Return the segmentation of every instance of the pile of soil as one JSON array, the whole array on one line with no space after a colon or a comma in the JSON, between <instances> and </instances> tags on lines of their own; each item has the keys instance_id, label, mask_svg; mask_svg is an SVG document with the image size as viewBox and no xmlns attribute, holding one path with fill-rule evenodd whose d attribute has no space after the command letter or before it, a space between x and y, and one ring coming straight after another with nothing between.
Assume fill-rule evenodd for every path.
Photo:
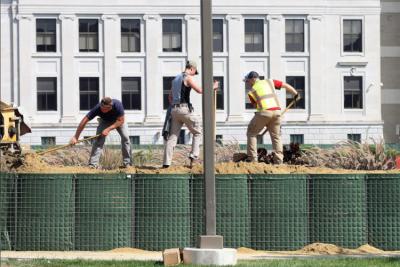
<instances>
[{"instance_id":1,"label":"pile of soil","mask_svg":"<svg viewBox=\"0 0 400 267\"><path fill-rule=\"evenodd\" d=\"M376 248L368 244L363 245L356 249L348 249L337 246L332 244L318 243L315 243L308 245L301 249L297 251L297 252L309 254L313 254L334 255L343 254L347 255L352 254L380 254L386 252L384 251Z\"/></svg>"}]
</instances>

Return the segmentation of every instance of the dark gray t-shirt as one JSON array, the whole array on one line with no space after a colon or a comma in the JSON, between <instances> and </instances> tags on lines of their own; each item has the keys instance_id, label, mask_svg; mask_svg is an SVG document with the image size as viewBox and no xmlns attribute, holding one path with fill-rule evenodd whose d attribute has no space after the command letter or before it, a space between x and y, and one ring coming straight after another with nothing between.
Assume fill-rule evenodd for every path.
<instances>
[{"instance_id":1,"label":"dark gray t-shirt","mask_svg":"<svg viewBox=\"0 0 400 267\"><path fill-rule=\"evenodd\" d=\"M109 112L105 113L102 112L100 106L102 105L99 103L87 113L86 117L90 120L91 120L97 116L101 118L106 121L113 122L117 120L117 118L118 118L124 115L124 109L122 104L121 101L120 101L116 99L112 99L112 108Z\"/></svg>"}]
</instances>

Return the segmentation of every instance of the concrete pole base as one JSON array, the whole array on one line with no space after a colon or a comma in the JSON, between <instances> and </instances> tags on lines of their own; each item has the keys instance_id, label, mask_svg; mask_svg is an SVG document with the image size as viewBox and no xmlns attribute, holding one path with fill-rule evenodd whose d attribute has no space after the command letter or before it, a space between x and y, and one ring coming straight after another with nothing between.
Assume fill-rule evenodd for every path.
<instances>
[{"instance_id":1,"label":"concrete pole base","mask_svg":"<svg viewBox=\"0 0 400 267\"><path fill-rule=\"evenodd\" d=\"M183 253L183 262L186 264L209 265L223 266L228 265L236 265L237 261L237 253L236 249L227 248L221 249L216 249L194 248L184 248Z\"/></svg>"}]
</instances>

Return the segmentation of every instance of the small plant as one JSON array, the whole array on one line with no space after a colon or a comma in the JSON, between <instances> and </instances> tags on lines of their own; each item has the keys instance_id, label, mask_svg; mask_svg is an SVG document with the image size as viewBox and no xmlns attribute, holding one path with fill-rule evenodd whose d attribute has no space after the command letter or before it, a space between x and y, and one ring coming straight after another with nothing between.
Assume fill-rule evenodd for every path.
<instances>
[{"instance_id":1,"label":"small plant","mask_svg":"<svg viewBox=\"0 0 400 267\"><path fill-rule=\"evenodd\" d=\"M345 169L362 170L386 170L393 169L395 165L394 161L393 152L390 150L386 150L383 140L376 142L374 139L372 144L366 143L361 143L350 141L341 142L329 149L323 149L316 147L311 148L304 151L300 159L307 165L315 167L341 168Z\"/></svg>"}]
</instances>

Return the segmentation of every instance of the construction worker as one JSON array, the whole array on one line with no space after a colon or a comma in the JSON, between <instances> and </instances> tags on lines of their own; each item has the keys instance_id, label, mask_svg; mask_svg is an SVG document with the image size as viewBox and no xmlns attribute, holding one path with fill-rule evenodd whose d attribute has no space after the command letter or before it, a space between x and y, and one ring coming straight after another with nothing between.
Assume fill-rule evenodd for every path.
<instances>
[{"instance_id":1,"label":"construction worker","mask_svg":"<svg viewBox=\"0 0 400 267\"><path fill-rule=\"evenodd\" d=\"M290 85L282 81L269 79L267 80L260 80L257 72L251 70L244 78L244 82L252 88L248 93L248 97L255 107L257 111L248 126L247 133L247 157L246 161L251 162L257 162L257 134L265 127L267 127L271 138L273 149L273 160L275 164L283 164L283 146L281 142L280 132L281 124L281 110L277 95L276 94L275 89L285 88L287 92L294 95L294 101L298 100L299 96L296 90Z\"/></svg>"},{"instance_id":2,"label":"construction worker","mask_svg":"<svg viewBox=\"0 0 400 267\"><path fill-rule=\"evenodd\" d=\"M125 122L124 109L121 101L108 97L104 97L101 101L84 116L79 125L74 136L70 139L70 144L75 145L79 137L88 122L97 116L99 116L99 123L96 134L101 134L94 142L93 144L89 162L89 166L92 168L98 168L99 164L99 161L106 138L111 130L116 129L121 137L121 147L123 159L123 164L120 168L125 168L131 165L131 147L127 128Z\"/></svg>"},{"instance_id":3,"label":"construction worker","mask_svg":"<svg viewBox=\"0 0 400 267\"><path fill-rule=\"evenodd\" d=\"M200 148L199 149L200 143L201 127L197 115L194 114L192 105L190 101L190 95L191 89L194 89L197 93L202 94L203 90L194 80L193 76L198 74L197 65L195 61L188 60L186 64L184 72L177 75L172 82L171 93L170 91L171 114L171 120L169 133L166 139L164 153L163 164L163 168L167 168L171 165L173 153L173 151L176 145L178 136L184 123L193 135L192 148L189 157L191 163L199 158ZM214 80L214 90L218 89L218 82Z\"/></svg>"}]
</instances>

